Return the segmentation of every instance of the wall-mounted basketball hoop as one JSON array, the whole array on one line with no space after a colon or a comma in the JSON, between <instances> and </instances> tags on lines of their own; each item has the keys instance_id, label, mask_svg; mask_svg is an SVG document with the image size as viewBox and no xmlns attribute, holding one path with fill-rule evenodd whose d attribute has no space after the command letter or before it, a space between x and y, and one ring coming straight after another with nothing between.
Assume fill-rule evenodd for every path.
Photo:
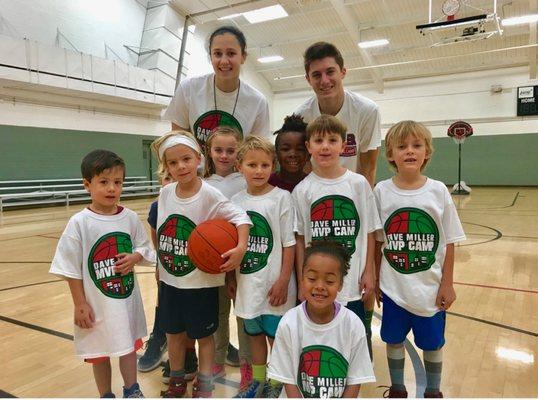
<instances>
[{"instance_id":1,"label":"wall-mounted basketball hoop","mask_svg":"<svg viewBox=\"0 0 538 400\"><path fill-rule=\"evenodd\" d=\"M458 145L458 179L457 183L453 186L452 194L461 195L468 195L471 191L470 187L467 186L464 181L461 180L461 145L465 142L466 138L473 134L473 129L470 124L464 121L456 121L450 125L447 131L447 135L452 138Z\"/></svg>"}]
</instances>

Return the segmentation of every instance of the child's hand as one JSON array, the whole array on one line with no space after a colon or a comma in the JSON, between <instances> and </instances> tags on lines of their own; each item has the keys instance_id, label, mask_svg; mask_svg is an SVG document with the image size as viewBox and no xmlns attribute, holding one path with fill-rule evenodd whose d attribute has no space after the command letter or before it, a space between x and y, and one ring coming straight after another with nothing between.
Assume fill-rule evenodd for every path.
<instances>
[{"instance_id":1,"label":"child's hand","mask_svg":"<svg viewBox=\"0 0 538 400\"><path fill-rule=\"evenodd\" d=\"M95 321L95 317L93 311L91 307L86 301L75 306L74 311L74 323L78 326L83 329L88 329L92 328Z\"/></svg>"},{"instance_id":2,"label":"child's hand","mask_svg":"<svg viewBox=\"0 0 538 400\"><path fill-rule=\"evenodd\" d=\"M268 294L269 302L274 307L282 305L286 303L287 299L289 281L285 280L286 279L279 278L272 286Z\"/></svg>"},{"instance_id":3,"label":"child's hand","mask_svg":"<svg viewBox=\"0 0 538 400\"><path fill-rule=\"evenodd\" d=\"M437 296L436 301L436 306L442 310L448 310L452 304L456 299L456 294L454 288L452 284L446 284L442 282L441 283Z\"/></svg>"},{"instance_id":4,"label":"child's hand","mask_svg":"<svg viewBox=\"0 0 538 400\"><path fill-rule=\"evenodd\" d=\"M379 280L376 280L375 285L375 294L376 302L378 307L381 307L381 304L379 304L383 301L382 297L382 293L380 287Z\"/></svg>"},{"instance_id":5,"label":"child's hand","mask_svg":"<svg viewBox=\"0 0 538 400\"><path fill-rule=\"evenodd\" d=\"M371 295L373 295L375 290L373 273L367 268L362 274L361 281L359 287L360 292L362 295L361 299L364 303L369 299Z\"/></svg>"},{"instance_id":6,"label":"child's hand","mask_svg":"<svg viewBox=\"0 0 538 400\"><path fill-rule=\"evenodd\" d=\"M233 272L228 272L226 275L226 288L228 296L235 301L237 288L237 283L234 270Z\"/></svg>"},{"instance_id":7,"label":"child's hand","mask_svg":"<svg viewBox=\"0 0 538 400\"><path fill-rule=\"evenodd\" d=\"M225 263L221 265L221 272L228 272L233 270L239 267L246 251L246 246L245 248L238 246L222 254L222 259L227 259Z\"/></svg>"},{"instance_id":8,"label":"child's hand","mask_svg":"<svg viewBox=\"0 0 538 400\"><path fill-rule=\"evenodd\" d=\"M136 253L121 253L116 255L115 267L114 269L116 273L120 273L122 275L126 275L131 272L136 264L141 261L142 257L139 253L135 252Z\"/></svg>"}]
</instances>

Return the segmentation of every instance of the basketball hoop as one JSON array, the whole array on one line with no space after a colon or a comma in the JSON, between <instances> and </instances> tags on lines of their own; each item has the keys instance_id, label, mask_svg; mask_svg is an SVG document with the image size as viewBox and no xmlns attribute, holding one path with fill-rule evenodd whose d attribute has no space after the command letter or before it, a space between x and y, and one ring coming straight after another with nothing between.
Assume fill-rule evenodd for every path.
<instances>
[{"instance_id":1,"label":"basketball hoop","mask_svg":"<svg viewBox=\"0 0 538 400\"><path fill-rule=\"evenodd\" d=\"M465 139L473 134L473 129L469 123L462 121L457 121L450 125L447 131L447 136L452 137L456 144L460 144L464 143Z\"/></svg>"},{"instance_id":2,"label":"basketball hoop","mask_svg":"<svg viewBox=\"0 0 538 400\"><path fill-rule=\"evenodd\" d=\"M458 145L458 183L454 187L452 194L464 195L468 195L471 190L461 179L461 146L465 139L473 134L473 130L470 124L464 121L456 121L450 125L447 131L447 135L452 138Z\"/></svg>"}]
</instances>

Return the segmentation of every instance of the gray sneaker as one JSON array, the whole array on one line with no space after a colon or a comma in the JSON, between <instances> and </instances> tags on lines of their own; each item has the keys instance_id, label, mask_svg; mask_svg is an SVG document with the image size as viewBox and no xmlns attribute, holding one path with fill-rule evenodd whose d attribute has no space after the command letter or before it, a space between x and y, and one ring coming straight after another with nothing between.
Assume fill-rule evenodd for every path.
<instances>
[{"instance_id":1,"label":"gray sneaker","mask_svg":"<svg viewBox=\"0 0 538 400\"><path fill-rule=\"evenodd\" d=\"M123 398L144 398L144 396L140 389L139 385L140 384L136 383L129 388L123 388Z\"/></svg>"},{"instance_id":2,"label":"gray sneaker","mask_svg":"<svg viewBox=\"0 0 538 400\"><path fill-rule=\"evenodd\" d=\"M283 388L283 384L279 382L278 385L271 385L267 380L264 384L261 396L259 397L268 398L279 398Z\"/></svg>"},{"instance_id":3,"label":"gray sneaker","mask_svg":"<svg viewBox=\"0 0 538 400\"><path fill-rule=\"evenodd\" d=\"M147 372L151 371L155 369L160 365L162 357L167 350L167 346L166 337L160 338L156 338L152 333L148 340L145 344L146 346L146 350L142 357L138 361L137 365L138 371L143 372Z\"/></svg>"}]
</instances>

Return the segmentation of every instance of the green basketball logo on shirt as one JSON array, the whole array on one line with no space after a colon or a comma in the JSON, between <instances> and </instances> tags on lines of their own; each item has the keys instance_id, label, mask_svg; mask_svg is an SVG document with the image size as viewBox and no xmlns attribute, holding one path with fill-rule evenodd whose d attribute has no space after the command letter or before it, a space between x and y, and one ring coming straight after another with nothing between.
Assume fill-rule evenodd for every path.
<instances>
[{"instance_id":1,"label":"green basketball logo on shirt","mask_svg":"<svg viewBox=\"0 0 538 400\"><path fill-rule=\"evenodd\" d=\"M99 290L107 297L122 299L130 296L134 287L134 275L132 271L124 276L114 271L116 256L121 253L132 253L132 244L130 236L126 233L122 232L112 232L98 239L90 251L88 259L88 266L90 277Z\"/></svg>"},{"instance_id":2,"label":"green basketball logo on shirt","mask_svg":"<svg viewBox=\"0 0 538 400\"><path fill-rule=\"evenodd\" d=\"M312 204L310 214L312 240L331 239L336 241L344 246L348 251L351 256L356 251L356 240L360 227L360 219L356 207L352 200L344 196L336 195L332 195L323 197Z\"/></svg>"},{"instance_id":3,"label":"green basketball logo on shirt","mask_svg":"<svg viewBox=\"0 0 538 400\"><path fill-rule=\"evenodd\" d=\"M190 235L196 225L191 220L186 217L181 215L173 214L168 217L164 223L160 226L157 234L158 242L158 258L165 270L176 277L186 276L196 268L187 255L187 242Z\"/></svg>"},{"instance_id":4,"label":"green basketball logo on shirt","mask_svg":"<svg viewBox=\"0 0 538 400\"><path fill-rule=\"evenodd\" d=\"M253 211L246 211L253 224L249 231L249 235L247 251L242 261L240 269L240 273L244 274L248 274L256 272L267 266L268 259L273 247L273 234L270 226L265 217L258 213Z\"/></svg>"},{"instance_id":5,"label":"green basketball logo on shirt","mask_svg":"<svg viewBox=\"0 0 538 400\"><path fill-rule=\"evenodd\" d=\"M348 361L337 351L331 347L320 345L312 345L304 348L301 353L297 379L297 385L304 398L341 398L345 390L348 372Z\"/></svg>"},{"instance_id":6,"label":"green basketball logo on shirt","mask_svg":"<svg viewBox=\"0 0 538 400\"><path fill-rule=\"evenodd\" d=\"M243 132L240 122L232 115L222 110L211 110L201 115L196 121L193 126L193 132L199 143L203 146L214 129L220 126L225 126L233 128L239 131L242 136Z\"/></svg>"},{"instance_id":7,"label":"green basketball logo on shirt","mask_svg":"<svg viewBox=\"0 0 538 400\"><path fill-rule=\"evenodd\" d=\"M384 229L387 237L387 243L383 251L386 259L393 269L401 273L406 274L410 274L430 269L435 261L435 254L437 250L439 242L439 230L434 220L429 214L422 210L415 208L403 208L397 210L389 217L385 223Z\"/></svg>"}]
</instances>

